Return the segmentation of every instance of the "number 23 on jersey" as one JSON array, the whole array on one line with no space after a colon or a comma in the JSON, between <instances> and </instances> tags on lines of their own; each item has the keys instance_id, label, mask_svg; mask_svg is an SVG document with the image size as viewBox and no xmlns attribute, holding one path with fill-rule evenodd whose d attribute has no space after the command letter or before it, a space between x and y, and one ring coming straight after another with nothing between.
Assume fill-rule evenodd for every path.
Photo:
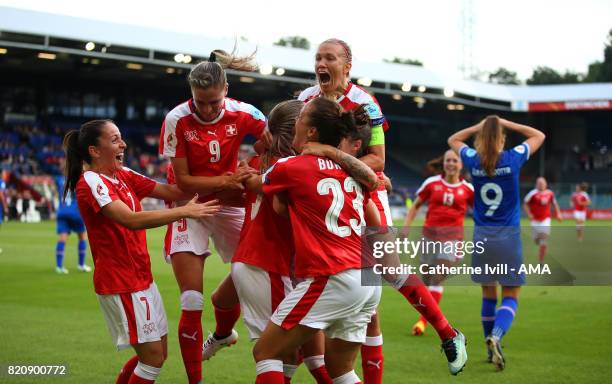
<instances>
[{"instance_id":1,"label":"number 23 on jersey","mask_svg":"<svg viewBox=\"0 0 612 384\"><path fill-rule=\"evenodd\" d=\"M353 178L347 177L342 185L336 178L325 178L320 180L317 184L317 191L319 195L325 195L332 194L332 203L326 214L325 223L328 231L340 237L347 237L351 235L351 228L357 235L361 236L361 228L365 225L364 214L364 205L363 207L364 198L362 188ZM349 221L350 226L339 226L338 220L345 203L345 196L344 192L350 193L355 192L356 196L352 202L352 206L359 215L359 219L351 218Z\"/></svg>"}]
</instances>

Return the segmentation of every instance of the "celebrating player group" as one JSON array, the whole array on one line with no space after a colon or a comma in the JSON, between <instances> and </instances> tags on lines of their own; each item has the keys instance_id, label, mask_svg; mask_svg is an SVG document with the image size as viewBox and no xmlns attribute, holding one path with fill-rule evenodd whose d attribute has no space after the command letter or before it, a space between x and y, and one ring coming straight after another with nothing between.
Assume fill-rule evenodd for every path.
<instances>
[{"instance_id":1,"label":"celebrating player group","mask_svg":"<svg viewBox=\"0 0 612 384\"><path fill-rule=\"evenodd\" d=\"M176 334L188 384L204 383L203 360L224 358L220 350L239 341L234 327L241 314L253 342L253 382L287 384L302 361L316 383L382 383L384 370L383 341L377 309L381 298L381 286L362 284L362 276L371 268L362 255L362 232L365 226L380 227L379 233L391 233L392 220L387 195L391 183L384 173L386 120L375 98L349 81L353 55L347 42L330 38L319 45L314 62L317 84L302 92L297 99L278 103L267 117L254 106L228 97L226 69L254 71L254 56L239 57L220 50L213 51L209 60L193 66L187 78L192 97L169 111L161 127L159 153L169 160L167 184L157 183L123 166L126 146L119 128L110 120L89 121L63 139L67 155L65 196L74 192L88 233L94 262L94 287L109 330L117 349L133 347L136 355L126 362L116 379L116 384L154 383L167 357L168 327L162 298L152 276L144 229L167 225L163 252L176 277L181 314ZM522 263L519 222L521 208L518 185L520 168L543 143L545 135L533 128L492 116L449 137L440 172L424 181L404 223L409 229L421 205L429 204L422 236L431 241L463 241L463 219L469 207L474 207L475 239L489 237L487 253L471 259L474 265L486 263L491 257L509 264ZM427 277L424 283L417 275L404 275L389 282L406 300L405 312L417 311L420 317L411 332L421 336L429 323L440 339L452 376L462 371L467 363L466 338L440 311L443 276ZM489 360L500 370L506 366L501 343L516 314L522 275L472 277L482 288L482 322ZM209 239L213 240L218 256L232 266L211 297L216 322L215 331L205 339L202 326L204 265L211 253ZM556 203L543 178L525 199L542 260L546 251L547 217L538 206ZM423 263L452 265L461 259L456 252L421 255ZM248 134L256 139L256 157L238 162L239 147ZM506 129L524 135L527 139L515 148L504 150ZM167 209L143 211L140 201L146 196L166 201ZM364 381L357 375L353 367L360 353ZM468 169L473 185L462 178L463 166ZM497 284L502 286L502 302L497 308ZM474 149L464 143L474 135Z\"/></svg>"}]
</instances>

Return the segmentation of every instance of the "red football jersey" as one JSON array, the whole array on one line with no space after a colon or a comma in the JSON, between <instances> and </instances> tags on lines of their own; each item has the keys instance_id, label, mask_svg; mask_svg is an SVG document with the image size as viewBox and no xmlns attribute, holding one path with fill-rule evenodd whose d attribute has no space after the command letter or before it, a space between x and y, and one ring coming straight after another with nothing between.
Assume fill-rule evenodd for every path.
<instances>
[{"instance_id":1,"label":"red football jersey","mask_svg":"<svg viewBox=\"0 0 612 384\"><path fill-rule=\"evenodd\" d=\"M533 189L525 196L524 201L528 206L531 213L534 221L542 221L551 217L551 207L555 199L554 192L550 190L540 191L536 189Z\"/></svg>"},{"instance_id":2,"label":"red football jersey","mask_svg":"<svg viewBox=\"0 0 612 384\"><path fill-rule=\"evenodd\" d=\"M382 124L385 133L389 128L388 124L382 113L377 99L362 88L351 83L349 83L347 88L337 101L342 106L345 111L350 111L362 104L373 104L377 106L377 110L367 110L372 120L372 126L374 126ZM317 97L321 96L321 90L319 85L314 86L310 87L300 93L297 99L306 102L307 102Z\"/></svg>"},{"instance_id":3,"label":"red football jersey","mask_svg":"<svg viewBox=\"0 0 612 384\"><path fill-rule=\"evenodd\" d=\"M231 262L241 262L261 268L269 272L277 273L284 276L289 276L295 252L290 219L276 214L272 205L272 197L247 191L246 196L245 217L238 246ZM249 162L250 166L256 169L260 169L260 157L256 156ZM272 164L278 160L273 158Z\"/></svg>"},{"instance_id":4,"label":"red football jersey","mask_svg":"<svg viewBox=\"0 0 612 384\"><path fill-rule=\"evenodd\" d=\"M283 192L287 193L289 200L289 210L296 253L294 272L296 277L330 276L348 269L361 268L361 229L365 225L363 209L369 198L367 193L363 194L363 187L343 171L340 166L326 158L308 155L281 159L263 175L263 190L266 195L272 195Z\"/></svg>"},{"instance_id":5,"label":"red football jersey","mask_svg":"<svg viewBox=\"0 0 612 384\"><path fill-rule=\"evenodd\" d=\"M192 99L183 103L173 109L165 118L160 136L160 154L170 158L187 158L190 175L195 176L218 176L236 170L238 161L238 150L245 136L250 134L257 138L262 135L266 124L264 115L257 109L249 104L226 98L222 112L214 121L208 122L202 121L195 112ZM201 197L200 201L210 200L212 196Z\"/></svg>"},{"instance_id":6,"label":"red football jersey","mask_svg":"<svg viewBox=\"0 0 612 384\"><path fill-rule=\"evenodd\" d=\"M146 289L153 281L150 264L150 259L147 249L146 230L132 230L103 215L101 211L104 206L116 200L122 200L134 213L142 210L140 200L149 195L155 186L156 182L125 167L122 171L117 172L114 179L98 173L90 171L83 173L76 185L76 195L79 208L87 229L90 245L95 267L93 279L96 293L101 294L112 294L134 292Z\"/></svg>"},{"instance_id":7,"label":"red football jersey","mask_svg":"<svg viewBox=\"0 0 612 384\"><path fill-rule=\"evenodd\" d=\"M571 197L571 199L573 206L574 210L579 211L585 211L587 210L587 206L582 204L587 203L590 199L587 193L585 192L574 192Z\"/></svg>"},{"instance_id":8,"label":"red football jersey","mask_svg":"<svg viewBox=\"0 0 612 384\"><path fill-rule=\"evenodd\" d=\"M371 120L371 127L382 125L384 132L388 132L389 126L387 120L385 119L379 104L375 97L371 95L362 88L351 83L349 83L347 88L343 94L337 101L345 111L350 111L363 104L367 105L366 109ZM385 194L379 194L378 191L386 191L385 187L381 185L378 190L370 192L370 197L375 203L380 214L382 227L386 225L391 226L392 222L388 200L382 201L382 199L386 199ZM307 102L322 95L321 90L319 85L315 85L301 92L297 99ZM384 172L376 172L381 180L384 176Z\"/></svg>"},{"instance_id":9,"label":"red football jersey","mask_svg":"<svg viewBox=\"0 0 612 384\"><path fill-rule=\"evenodd\" d=\"M427 179L415 193L421 200L428 203L428 207L422 235L434 240L463 240L463 233L464 217L468 207L473 205L474 195L474 190L471 184L463 180L456 184L448 184L440 174Z\"/></svg>"},{"instance_id":10,"label":"red football jersey","mask_svg":"<svg viewBox=\"0 0 612 384\"><path fill-rule=\"evenodd\" d=\"M374 203L379 213L380 221L380 226L393 226L393 222L392 215L390 209L386 187L382 182L384 178L384 172L375 172L381 182L376 190L370 191L370 197Z\"/></svg>"}]
</instances>

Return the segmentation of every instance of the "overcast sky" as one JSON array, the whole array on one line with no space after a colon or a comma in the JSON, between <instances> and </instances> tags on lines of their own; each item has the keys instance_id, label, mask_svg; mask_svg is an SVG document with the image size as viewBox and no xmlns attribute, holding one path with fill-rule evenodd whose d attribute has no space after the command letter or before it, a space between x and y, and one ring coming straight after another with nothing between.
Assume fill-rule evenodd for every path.
<instances>
[{"instance_id":1,"label":"overcast sky","mask_svg":"<svg viewBox=\"0 0 612 384\"><path fill-rule=\"evenodd\" d=\"M462 62L462 6L470 0L390 0L350 1L316 0L303 1L279 0L260 1L246 0L213 1L199 0L180 0L164 3L151 1L131 0L71 1L0 0L1 5L61 14L191 33L214 37L243 36L258 44L269 45L284 35L303 35L315 44L329 37L340 37L351 45L355 57L361 60L376 62L395 56L418 59L427 67L447 75L454 75ZM612 0L553 1L549 0L472 0L473 18L473 63L481 71L490 71L502 66L517 72L522 79L529 77L533 68L539 65L548 65L560 71L568 70L586 72L589 63L603 59L603 48L606 35L612 27Z\"/></svg>"}]
</instances>

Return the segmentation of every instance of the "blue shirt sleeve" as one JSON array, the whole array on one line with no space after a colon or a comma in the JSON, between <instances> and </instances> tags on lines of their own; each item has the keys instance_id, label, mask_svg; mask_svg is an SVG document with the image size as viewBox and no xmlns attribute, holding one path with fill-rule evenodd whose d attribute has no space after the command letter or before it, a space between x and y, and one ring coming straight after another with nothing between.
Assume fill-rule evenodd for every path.
<instances>
[{"instance_id":1,"label":"blue shirt sleeve","mask_svg":"<svg viewBox=\"0 0 612 384\"><path fill-rule=\"evenodd\" d=\"M512 165L521 168L524 164L529 158L530 154L530 148L525 142L508 151L511 153Z\"/></svg>"},{"instance_id":2,"label":"blue shirt sleeve","mask_svg":"<svg viewBox=\"0 0 612 384\"><path fill-rule=\"evenodd\" d=\"M476 160L477 154L476 150L472 148L467 145L465 145L460 149L459 154L464 165L468 166L472 166L473 162Z\"/></svg>"}]
</instances>

